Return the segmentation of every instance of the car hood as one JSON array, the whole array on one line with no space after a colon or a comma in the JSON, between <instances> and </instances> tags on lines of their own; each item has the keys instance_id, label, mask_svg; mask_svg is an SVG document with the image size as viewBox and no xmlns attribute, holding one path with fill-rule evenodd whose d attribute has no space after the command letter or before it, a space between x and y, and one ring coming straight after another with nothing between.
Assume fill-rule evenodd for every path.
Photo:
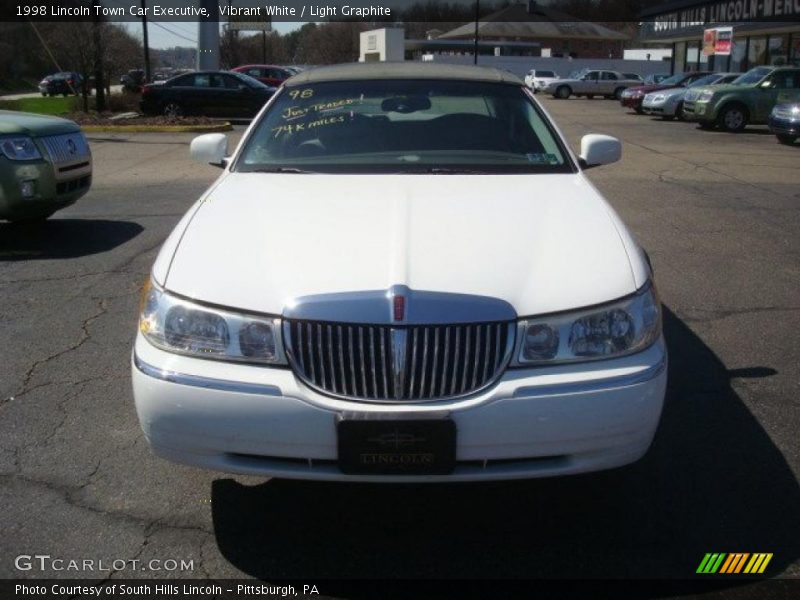
<instances>
[{"instance_id":1,"label":"car hood","mask_svg":"<svg viewBox=\"0 0 800 600\"><path fill-rule=\"evenodd\" d=\"M412 289L497 297L510 303L520 315L540 314L602 303L634 292L638 286L629 255L641 263L639 252L630 252L631 238L609 206L583 175L322 175L233 173L225 175L174 231L154 266L153 277L170 291L212 304L277 315L296 298L316 294L387 289L394 285L405 285Z\"/></svg>"},{"instance_id":2,"label":"car hood","mask_svg":"<svg viewBox=\"0 0 800 600\"><path fill-rule=\"evenodd\" d=\"M641 92L645 94L653 92L665 90L672 89L676 86L670 85L652 84L650 85L634 86L628 88L628 92Z\"/></svg>"},{"instance_id":3,"label":"car hood","mask_svg":"<svg viewBox=\"0 0 800 600\"><path fill-rule=\"evenodd\" d=\"M665 88L649 93L656 93L663 94L666 96L673 96L686 94L687 88L683 87L677 87L675 88Z\"/></svg>"},{"instance_id":4,"label":"car hood","mask_svg":"<svg viewBox=\"0 0 800 600\"><path fill-rule=\"evenodd\" d=\"M0 134L42 136L76 132L80 130L79 126L75 123L65 119L30 113L0 110Z\"/></svg>"},{"instance_id":5,"label":"car hood","mask_svg":"<svg viewBox=\"0 0 800 600\"><path fill-rule=\"evenodd\" d=\"M726 84L713 84L700 87L691 88L697 91L708 91L716 93L724 93L732 91L739 91L737 92L745 91L749 89L754 89L757 87L753 85L728 83Z\"/></svg>"}]
</instances>

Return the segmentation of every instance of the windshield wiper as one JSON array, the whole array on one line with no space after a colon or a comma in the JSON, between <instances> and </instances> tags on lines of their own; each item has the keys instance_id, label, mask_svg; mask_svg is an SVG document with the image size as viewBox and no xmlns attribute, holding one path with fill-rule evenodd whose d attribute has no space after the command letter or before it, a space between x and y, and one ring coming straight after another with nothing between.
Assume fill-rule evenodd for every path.
<instances>
[{"instance_id":1,"label":"windshield wiper","mask_svg":"<svg viewBox=\"0 0 800 600\"><path fill-rule=\"evenodd\" d=\"M487 171L464 167L429 167L427 168L410 170L411 173L428 174L485 174L490 173Z\"/></svg>"},{"instance_id":2,"label":"windshield wiper","mask_svg":"<svg viewBox=\"0 0 800 600\"><path fill-rule=\"evenodd\" d=\"M269 173L281 173L304 174L314 173L316 172L293 167L284 167L278 167L260 168L244 171L246 172Z\"/></svg>"}]
</instances>

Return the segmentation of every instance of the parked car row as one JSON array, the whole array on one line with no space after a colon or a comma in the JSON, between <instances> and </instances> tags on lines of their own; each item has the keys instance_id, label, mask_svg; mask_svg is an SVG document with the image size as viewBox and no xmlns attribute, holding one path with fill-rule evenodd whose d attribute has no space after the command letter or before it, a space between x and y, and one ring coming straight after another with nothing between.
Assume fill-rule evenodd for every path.
<instances>
[{"instance_id":1,"label":"parked car row","mask_svg":"<svg viewBox=\"0 0 800 600\"><path fill-rule=\"evenodd\" d=\"M170 117L189 115L200 115L212 117L241 118L252 118L285 80L302 71L301 67L281 67L269 65L244 65L228 71L202 71L185 73L162 82L143 86L140 107L143 113L150 115L164 115Z\"/></svg>"},{"instance_id":2,"label":"parked car row","mask_svg":"<svg viewBox=\"0 0 800 600\"><path fill-rule=\"evenodd\" d=\"M41 80L38 86L40 92L43 97L61 95L66 96L79 94L85 81L79 73L70 71L65 72L60 72L46 76Z\"/></svg>"},{"instance_id":3,"label":"parked car row","mask_svg":"<svg viewBox=\"0 0 800 600\"><path fill-rule=\"evenodd\" d=\"M696 79L686 84L673 87L655 86L640 99L636 111L655 116L659 116L666 120L671 120L676 118L683 119L683 104L686 96L694 98L694 92L690 92L692 88L714 85L727 84L739 77L740 73L712 73ZM623 97L622 106L626 105Z\"/></svg>"},{"instance_id":4,"label":"parked car row","mask_svg":"<svg viewBox=\"0 0 800 600\"><path fill-rule=\"evenodd\" d=\"M199 115L211 117L240 118L252 118L277 90L248 75L233 71L198 71L175 77L161 84L144 85L139 108L145 115L162 115L173 118L188 115Z\"/></svg>"},{"instance_id":5,"label":"parked car row","mask_svg":"<svg viewBox=\"0 0 800 600\"><path fill-rule=\"evenodd\" d=\"M781 142L791 144L800 136L800 67L759 66L743 74L699 72L676 74L657 85L633 87L626 90L620 99L620 104L624 107L633 109L636 113L660 116L667 120L677 118L698 123L702 129L719 129L730 132L741 132L750 124L768 124Z\"/></svg>"},{"instance_id":6,"label":"parked car row","mask_svg":"<svg viewBox=\"0 0 800 600\"><path fill-rule=\"evenodd\" d=\"M558 99L567 99L571 96L593 98L597 96L620 99L627 88L642 84L643 80L637 75L608 70L593 70L585 69L572 74L568 79L553 79L539 90L551 95Z\"/></svg>"}]
</instances>

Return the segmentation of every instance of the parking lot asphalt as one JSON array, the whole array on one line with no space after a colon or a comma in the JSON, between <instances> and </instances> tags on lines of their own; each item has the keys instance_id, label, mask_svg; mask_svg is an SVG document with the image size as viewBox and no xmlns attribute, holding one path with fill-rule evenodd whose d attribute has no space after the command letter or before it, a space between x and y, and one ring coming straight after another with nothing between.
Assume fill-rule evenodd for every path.
<instances>
[{"instance_id":1,"label":"parking lot asphalt","mask_svg":"<svg viewBox=\"0 0 800 600\"><path fill-rule=\"evenodd\" d=\"M800 402L800 145L782 146L760 126L738 135L698 130L694 125L631 115L611 100L542 100L576 149L585 132L609 133L623 140L623 161L588 172L650 254L666 313L665 328L670 354L669 389L663 418L651 452L634 466L609 472L568 478L474 485L345 485L241 478L170 464L151 455L139 429L130 388L130 352L136 325L139 290L161 243L189 205L219 173L216 169L189 162L189 134L91 135L96 175L91 193L38 228L0 224L0 346L3 350L0 372L0 577L84 577L92 573L15 570L16 555L41 553L68 559L194 560L194 570L178 572L121 570L94 576L135 577L142 576L298 578L409 577L525 578L692 578L705 552L774 552L765 576L800 577ZM532 177L531 202L549 190L536 188Z\"/></svg>"}]
</instances>

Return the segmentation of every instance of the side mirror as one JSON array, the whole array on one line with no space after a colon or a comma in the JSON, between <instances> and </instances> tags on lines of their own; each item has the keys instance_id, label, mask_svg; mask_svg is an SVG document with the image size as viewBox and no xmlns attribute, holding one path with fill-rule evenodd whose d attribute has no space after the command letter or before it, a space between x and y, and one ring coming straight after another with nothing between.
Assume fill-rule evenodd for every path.
<instances>
[{"instance_id":1,"label":"side mirror","mask_svg":"<svg viewBox=\"0 0 800 600\"><path fill-rule=\"evenodd\" d=\"M611 136L599 134L588 134L581 139L581 150L579 158L580 166L584 169L616 162L621 159L621 144L619 140Z\"/></svg>"},{"instance_id":2,"label":"side mirror","mask_svg":"<svg viewBox=\"0 0 800 600\"><path fill-rule=\"evenodd\" d=\"M199 162L212 164L212 165L225 168L227 162L226 158L228 146L228 140L226 135L221 133L211 133L198 136L193 139L190 146L190 154L191 158Z\"/></svg>"},{"instance_id":3,"label":"side mirror","mask_svg":"<svg viewBox=\"0 0 800 600\"><path fill-rule=\"evenodd\" d=\"M241 91L248 92L252 91L252 88L251 87L245 84L239 84L238 86L238 90Z\"/></svg>"}]
</instances>

